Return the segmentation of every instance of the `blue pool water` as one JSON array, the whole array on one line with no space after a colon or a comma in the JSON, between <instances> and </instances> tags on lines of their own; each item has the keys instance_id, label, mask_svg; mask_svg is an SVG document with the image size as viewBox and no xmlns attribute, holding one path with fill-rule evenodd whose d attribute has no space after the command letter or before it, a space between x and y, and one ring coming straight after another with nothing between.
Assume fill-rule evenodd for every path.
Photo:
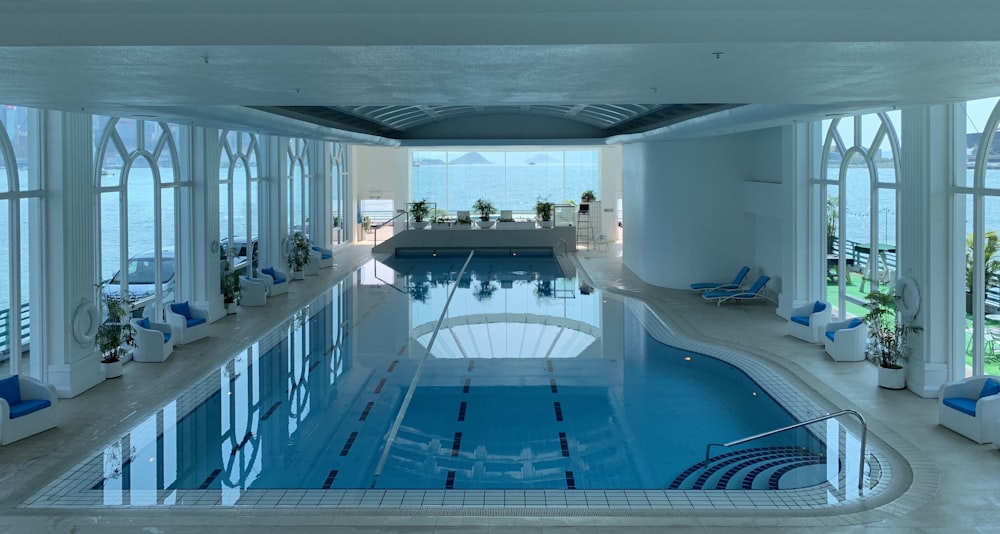
<instances>
[{"instance_id":1,"label":"blue pool water","mask_svg":"<svg viewBox=\"0 0 1000 534\"><path fill-rule=\"evenodd\" d=\"M795 420L741 370L721 360L672 348L653 339L621 300L591 289L563 271L553 257L487 258L471 262L464 277L457 279L464 257L426 259L412 258L371 262L114 443L93 460L103 466L91 489L334 489L343 488L628 489L690 487L694 482L682 479L704 459L707 444L728 441L791 424ZM791 446L809 456L821 455L824 445L811 433L800 429L742 446L763 452ZM450 289L459 285L430 353L426 350ZM400 409L419 370L406 412ZM399 427L390 444L386 440L398 418ZM806 476L803 484L816 484L816 476ZM765 478L754 487L768 488Z\"/></svg>"}]
</instances>

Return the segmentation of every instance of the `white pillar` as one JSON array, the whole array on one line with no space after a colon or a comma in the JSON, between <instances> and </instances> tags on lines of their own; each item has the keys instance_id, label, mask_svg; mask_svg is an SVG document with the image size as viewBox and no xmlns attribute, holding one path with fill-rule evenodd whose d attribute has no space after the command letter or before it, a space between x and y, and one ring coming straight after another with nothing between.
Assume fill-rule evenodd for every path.
<instances>
[{"instance_id":1,"label":"white pillar","mask_svg":"<svg viewBox=\"0 0 1000 534\"><path fill-rule=\"evenodd\" d=\"M919 310L914 322L924 330L910 338L911 353L907 366L907 388L920 396L933 398L941 384L949 381L949 363L953 354L960 354L964 347L956 336L964 337L964 317L959 317L954 308L957 280L965 281L963 274L954 272L951 254L954 225L950 218L950 197L949 188L953 175L965 172L964 134L964 114L955 113L953 104L905 108L901 115L901 173L898 197L899 212L898 275L912 277L920 290Z\"/></svg>"},{"instance_id":2,"label":"white pillar","mask_svg":"<svg viewBox=\"0 0 1000 534\"><path fill-rule=\"evenodd\" d=\"M825 259L821 259L825 245L818 191L811 185L811 179L819 177L821 135L821 122L798 123L782 128L781 179L782 205L787 206L788 214L782 225L782 280L776 313L787 320L793 308L809 301L826 300Z\"/></svg>"},{"instance_id":3,"label":"white pillar","mask_svg":"<svg viewBox=\"0 0 1000 534\"><path fill-rule=\"evenodd\" d=\"M209 307L209 322L214 322L226 315L220 284L219 223L220 204L219 189L220 155L219 130L199 127L188 127L191 142L181 144L191 152L187 157L182 156L182 161L191 163L182 167L191 170L192 213L189 219L194 225L181 236L189 236L191 264L195 267L190 278L193 291L190 295L193 302Z\"/></svg>"},{"instance_id":4,"label":"white pillar","mask_svg":"<svg viewBox=\"0 0 1000 534\"><path fill-rule=\"evenodd\" d=\"M45 330L40 347L32 347L32 351L39 350L46 356L46 381L54 385L61 398L74 397L103 381L104 374L100 366L101 356L93 340L81 340L74 336L74 324L78 332L85 332L94 318L82 312L91 305L98 307L98 323L100 303L95 285L99 279L96 227L96 192L93 160L92 119L91 114L43 111L41 123L43 128L42 155L46 192L43 227L42 298L40 313Z\"/></svg>"},{"instance_id":5,"label":"white pillar","mask_svg":"<svg viewBox=\"0 0 1000 534\"><path fill-rule=\"evenodd\" d=\"M286 269L285 256L281 246L283 238L287 236L287 197L282 196L285 179L285 165L287 154L288 138L275 136L260 136L260 143L262 160L260 163L260 189L258 198L261 222L260 233L260 268L275 267L282 271Z\"/></svg>"}]
</instances>

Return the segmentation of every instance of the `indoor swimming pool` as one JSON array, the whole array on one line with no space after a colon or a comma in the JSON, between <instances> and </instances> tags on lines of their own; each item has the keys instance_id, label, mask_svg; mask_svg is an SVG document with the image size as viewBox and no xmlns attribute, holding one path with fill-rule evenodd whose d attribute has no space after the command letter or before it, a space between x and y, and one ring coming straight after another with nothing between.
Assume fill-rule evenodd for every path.
<instances>
[{"instance_id":1,"label":"indoor swimming pool","mask_svg":"<svg viewBox=\"0 0 1000 534\"><path fill-rule=\"evenodd\" d=\"M711 352L683 340L670 344L672 333L641 302L593 289L561 258L527 253L480 255L467 264L461 254L371 260L120 437L93 454L34 497L26 506L128 505L135 506L188 505L206 500L217 506L277 504L266 496L308 492L311 506L449 505L533 506L532 494L566 506L599 492L604 506L615 506L614 495L641 494L647 504L699 506L696 494L713 493L700 504L715 506L719 495L734 507L786 500L791 507L834 505L858 498L858 477L865 478L865 495L877 490L889 473L877 449L869 452L864 473L859 473L860 435L833 419L726 448L714 447L707 463L707 446L778 429L824 412L762 364L740 354Z\"/></svg>"}]
</instances>

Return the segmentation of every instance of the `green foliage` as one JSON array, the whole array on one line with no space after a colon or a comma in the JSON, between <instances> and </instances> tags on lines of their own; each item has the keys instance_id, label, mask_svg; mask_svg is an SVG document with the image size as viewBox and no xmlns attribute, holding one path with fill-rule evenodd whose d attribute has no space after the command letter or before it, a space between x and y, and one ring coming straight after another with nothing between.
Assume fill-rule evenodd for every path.
<instances>
[{"instance_id":1,"label":"green foliage","mask_svg":"<svg viewBox=\"0 0 1000 534\"><path fill-rule=\"evenodd\" d=\"M293 271L301 271L304 266L310 263L310 248L309 243L304 234L300 231L294 231L290 237L289 242L289 247L287 257L287 264Z\"/></svg>"},{"instance_id":2,"label":"green foliage","mask_svg":"<svg viewBox=\"0 0 1000 534\"><path fill-rule=\"evenodd\" d=\"M554 207L554 203L550 202L546 199L538 198L535 205L535 213L538 218L543 221L550 221L552 218Z\"/></svg>"},{"instance_id":3,"label":"green foliage","mask_svg":"<svg viewBox=\"0 0 1000 534\"><path fill-rule=\"evenodd\" d=\"M998 274L1000 274L1000 258L997 254L1000 250L1000 237L995 230L990 230L985 233L984 260L985 290L987 291L996 284ZM974 242L974 235L970 233L967 237L966 260L966 286L967 290L971 290L973 284L974 266L973 254Z\"/></svg>"},{"instance_id":4,"label":"green foliage","mask_svg":"<svg viewBox=\"0 0 1000 534\"><path fill-rule=\"evenodd\" d=\"M910 348L907 344L907 338L909 334L920 332L923 328L903 323L897 315L895 304L895 294L889 290L883 291L875 290L866 296L869 310L864 319L869 331L869 339L866 348L866 357L875 364L886 368L897 369L901 368L903 363L909 356Z\"/></svg>"},{"instance_id":5,"label":"green foliage","mask_svg":"<svg viewBox=\"0 0 1000 534\"><path fill-rule=\"evenodd\" d=\"M478 212L482 221L488 221L490 216L498 211L497 210L490 201L482 198L480 198L473 203L472 210Z\"/></svg>"},{"instance_id":6,"label":"green foliage","mask_svg":"<svg viewBox=\"0 0 1000 534\"><path fill-rule=\"evenodd\" d=\"M583 192L581 196L581 202L592 202L596 200L596 196L593 190L588 189Z\"/></svg>"},{"instance_id":7,"label":"green foliage","mask_svg":"<svg viewBox=\"0 0 1000 534\"><path fill-rule=\"evenodd\" d=\"M424 220L430 212L430 207L428 202L425 198L421 200L410 203L408 210L411 217L413 217L415 222L424 222Z\"/></svg>"},{"instance_id":8,"label":"green foliage","mask_svg":"<svg viewBox=\"0 0 1000 534\"><path fill-rule=\"evenodd\" d=\"M225 261L222 273L220 279L220 287L226 306L237 302L240 289L240 272L232 270L228 261ZM234 257L236 251L232 248L230 252L230 257Z\"/></svg>"},{"instance_id":9,"label":"green foliage","mask_svg":"<svg viewBox=\"0 0 1000 534\"><path fill-rule=\"evenodd\" d=\"M103 294L102 299L105 306L106 320L99 326L94 339L96 344L102 355L101 363L113 363L121 360L129 347L135 347L135 331L128 319L130 312L130 304L127 299L116 295ZM97 284L98 290L102 288L103 284Z\"/></svg>"},{"instance_id":10,"label":"green foliage","mask_svg":"<svg viewBox=\"0 0 1000 534\"><path fill-rule=\"evenodd\" d=\"M839 198L836 196L829 196L826 201L826 235L827 251L832 253L834 241L835 243L838 237L839 205Z\"/></svg>"}]
</instances>

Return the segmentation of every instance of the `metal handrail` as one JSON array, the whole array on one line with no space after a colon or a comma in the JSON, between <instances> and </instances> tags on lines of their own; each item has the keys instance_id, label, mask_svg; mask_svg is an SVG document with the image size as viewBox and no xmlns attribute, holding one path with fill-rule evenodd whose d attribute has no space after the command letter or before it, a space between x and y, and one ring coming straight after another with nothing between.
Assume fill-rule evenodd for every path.
<instances>
[{"instance_id":1,"label":"metal handrail","mask_svg":"<svg viewBox=\"0 0 1000 534\"><path fill-rule=\"evenodd\" d=\"M373 239L374 245L378 244L377 236L377 232L379 228L388 224L392 222L396 219L404 215L408 215L406 211L398 213L393 217L388 220L381 223L377 225L373 225Z\"/></svg>"},{"instance_id":2,"label":"metal handrail","mask_svg":"<svg viewBox=\"0 0 1000 534\"><path fill-rule=\"evenodd\" d=\"M861 439L860 456L859 479L858 486L859 490L863 490L865 453L866 449L867 425L863 416L855 410L848 409L828 414L812 419L762 433L740 439L726 443L710 443L706 445L706 452L704 464L706 470L710 461L710 451L713 446L729 447L772 435L792 429L845 415L853 415L857 417L861 424Z\"/></svg>"}]
</instances>

